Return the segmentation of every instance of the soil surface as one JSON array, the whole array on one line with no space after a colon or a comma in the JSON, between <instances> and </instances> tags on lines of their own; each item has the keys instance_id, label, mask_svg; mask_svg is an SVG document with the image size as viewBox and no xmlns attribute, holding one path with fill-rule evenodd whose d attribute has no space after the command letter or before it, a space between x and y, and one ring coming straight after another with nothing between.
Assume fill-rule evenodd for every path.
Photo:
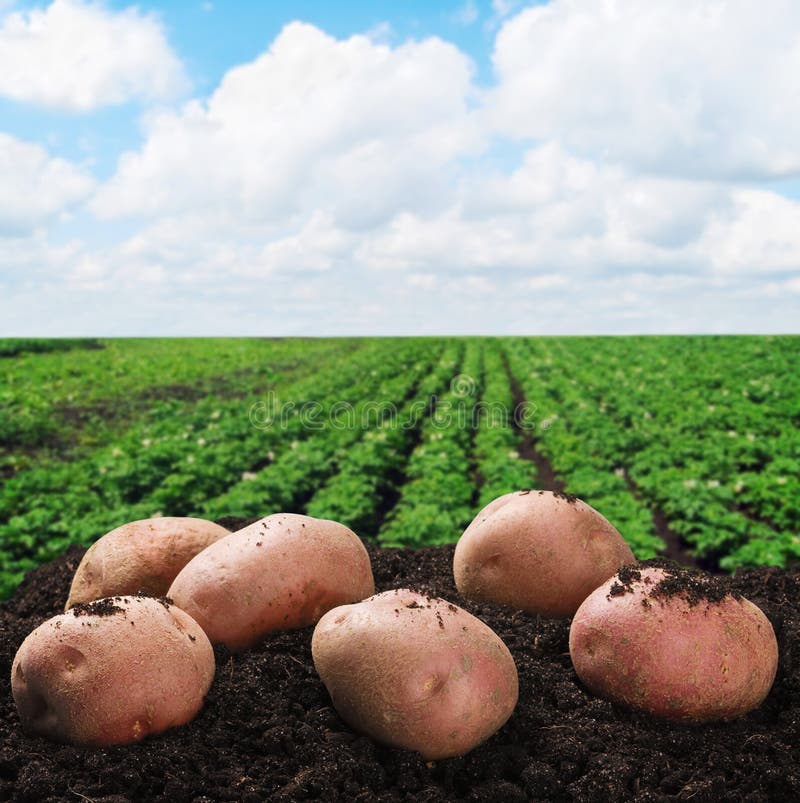
<instances>
[{"instance_id":1,"label":"soil surface","mask_svg":"<svg viewBox=\"0 0 800 803\"><path fill-rule=\"evenodd\" d=\"M455 602L486 621L505 641L517 662L521 693L516 711L499 733L464 757L427 763L417 754L387 748L353 732L337 716L311 662L311 628L273 636L251 651L234 656L217 647L217 674L203 709L193 722L135 744L104 749L70 747L23 734L10 692L10 666L17 648L31 630L63 609L72 574L85 550L74 547L57 561L32 571L13 599L0 606L0 800L114 803L238 801L463 801L510 803L517 801L790 801L800 800L800 572L765 569L744 572L725 583L761 606L774 625L780 646L780 668L772 691L761 708L738 721L704 726L676 725L627 711L590 695L579 683L568 656L568 621L548 621L487 605L472 605L459 598L452 581L452 545L414 551L369 547L378 591L407 586Z\"/></svg>"}]
</instances>

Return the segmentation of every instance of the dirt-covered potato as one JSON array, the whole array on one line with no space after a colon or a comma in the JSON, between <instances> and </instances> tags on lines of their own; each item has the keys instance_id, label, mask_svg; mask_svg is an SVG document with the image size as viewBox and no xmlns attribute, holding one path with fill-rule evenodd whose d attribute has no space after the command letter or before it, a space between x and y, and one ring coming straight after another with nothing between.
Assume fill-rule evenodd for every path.
<instances>
[{"instance_id":1,"label":"dirt-covered potato","mask_svg":"<svg viewBox=\"0 0 800 803\"><path fill-rule=\"evenodd\" d=\"M155 596L164 595L178 573L195 555L217 540L229 534L228 530L208 520L185 517L157 517L124 524L101 537L88 549L76 570L65 608L110 596L143 593Z\"/></svg>"},{"instance_id":2,"label":"dirt-covered potato","mask_svg":"<svg viewBox=\"0 0 800 803\"><path fill-rule=\"evenodd\" d=\"M451 603L406 589L387 591L356 604L342 606L328 612L317 624L311 641L314 664L341 718L356 730L390 746L417 751L430 760L464 754L489 738L509 719L519 697L516 664L504 643L485 623Z\"/></svg>"},{"instance_id":3,"label":"dirt-covered potato","mask_svg":"<svg viewBox=\"0 0 800 803\"><path fill-rule=\"evenodd\" d=\"M777 671L778 649L772 625L761 610L746 599L730 594L724 584L710 576L688 572L663 561L649 561L624 568L591 594L577 610L570 629L570 652L575 671L588 689L598 695L654 715L672 719L700 722L735 718L759 706L769 692Z\"/></svg>"},{"instance_id":4,"label":"dirt-covered potato","mask_svg":"<svg viewBox=\"0 0 800 803\"><path fill-rule=\"evenodd\" d=\"M131 742L191 720L199 711L215 674L213 649L199 625L186 613L164 600L137 596L108 598L77 606L43 623L27 636L16 653L11 672L12 692L25 732L80 745L106 745Z\"/></svg>"},{"instance_id":5,"label":"dirt-covered potato","mask_svg":"<svg viewBox=\"0 0 800 803\"><path fill-rule=\"evenodd\" d=\"M456 546L453 567L456 586L461 594L468 599L498 603L548 617L558 618L572 615L584 599L620 567L636 559L620 534L601 514L574 496L556 492L536 490L524 490L500 496L484 507L463 533Z\"/></svg>"},{"instance_id":6,"label":"dirt-covered potato","mask_svg":"<svg viewBox=\"0 0 800 803\"><path fill-rule=\"evenodd\" d=\"M305 627L316 623L322 614L339 605L360 600L374 593L374 584L369 557L363 544L355 533L340 523L296 514L281 513L269 516L216 542L192 559L178 575L168 591L168 596L197 620L213 643L224 643L232 652L246 649L271 632Z\"/></svg>"}]
</instances>

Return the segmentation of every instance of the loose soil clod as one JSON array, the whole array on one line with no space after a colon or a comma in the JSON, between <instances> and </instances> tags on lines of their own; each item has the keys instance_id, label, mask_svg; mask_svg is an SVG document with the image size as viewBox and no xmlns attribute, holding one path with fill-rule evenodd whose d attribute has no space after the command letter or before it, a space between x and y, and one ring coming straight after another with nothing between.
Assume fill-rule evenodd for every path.
<instances>
[{"instance_id":1,"label":"loose soil clod","mask_svg":"<svg viewBox=\"0 0 800 803\"><path fill-rule=\"evenodd\" d=\"M10 664L19 645L31 630L50 616L61 613L73 570L84 551L74 547L59 560L33 571L15 596L0 608L0 800L40 802L89 799L106 803L245 801L466 801L507 803L517 801L692 801L696 802L800 800L800 572L761 568L719 583L759 604L774 624L780 648L780 666L775 685L763 706L740 720L708 726L677 725L634 714L588 695L577 680L568 655L569 621L550 621L460 599L452 582L452 545L412 551L369 547L378 592L406 586L461 606L488 623L505 641L517 662L521 696L516 711L499 733L467 756L428 764L420 756L383 747L352 731L338 719L310 659L311 628L274 636L234 659L222 646L216 649L217 675L203 709L193 722L133 745L92 750L56 744L22 734L10 690Z\"/></svg>"}]
</instances>

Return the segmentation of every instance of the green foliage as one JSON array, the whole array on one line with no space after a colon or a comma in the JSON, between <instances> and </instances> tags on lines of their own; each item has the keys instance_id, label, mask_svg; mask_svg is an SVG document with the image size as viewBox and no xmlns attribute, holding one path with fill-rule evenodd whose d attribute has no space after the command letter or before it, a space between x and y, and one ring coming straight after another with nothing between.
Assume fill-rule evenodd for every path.
<instances>
[{"instance_id":1,"label":"green foliage","mask_svg":"<svg viewBox=\"0 0 800 803\"><path fill-rule=\"evenodd\" d=\"M459 346L451 344L418 385L408 402L400 408L396 419L365 433L364 437L350 449L340 462L337 473L313 496L306 508L308 515L340 521L364 537L374 537L379 528L382 508L388 503L395 488L402 483L402 472L417 433L419 420L429 406L431 398L441 394L456 362Z\"/></svg>"},{"instance_id":2,"label":"green foliage","mask_svg":"<svg viewBox=\"0 0 800 803\"><path fill-rule=\"evenodd\" d=\"M385 435L391 428L368 429L370 424L377 424L377 419L370 415L371 410L395 410L395 401L404 399L410 394L421 373L427 370L428 346L394 349L378 362L359 365L345 386L341 381L347 368L337 370L335 386L327 389L316 378L314 386L323 411L318 418L319 429L295 428L296 437L279 457L271 456L269 465L256 472L246 472L238 483L222 494L199 504L197 509L202 516L212 518L226 515L247 516L262 516L272 512L301 509L305 503L329 477L344 466L353 466L351 454L362 455L371 445L385 440ZM353 526L348 516L335 517L318 502L312 515L337 519ZM343 416L335 415L334 405L341 407L344 394L351 399Z\"/></svg>"},{"instance_id":3,"label":"green foliage","mask_svg":"<svg viewBox=\"0 0 800 803\"><path fill-rule=\"evenodd\" d=\"M0 576L19 573L20 560L34 551L43 560L55 556L48 545L57 544L60 552L69 543L87 544L123 522L155 515L195 515L211 507L211 502L266 460L279 459L295 442L306 441L310 446L299 451L307 461L293 473L285 471L288 460L282 461L283 475L270 474L295 492L328 462L332 453L323 451L323 441L307 436L317 433L302 412L320 399L358 402L375 397L386 379L409 385L408 370L422 348L417 341L404 341L391 347L384 340L361 343L343 362L329 361L325 368L304 380L283 385L276 379L273 386L279 393L274 405L282 410L292 403L292 414L263 427L253 420L252 406L257 400L208 396L193 403L166 401L152 407L150 416L120 435L116 442L72 461L47 460L10 478L0 490L0 543L6 545L0 556ZM274 511L275 499L262 491L253 501L258 516ZM248 511L220 507L220 514L246 515Z\"/></svg>"},{"instance_id":4,"label":"green foliage","mask_svg":"<svg viewBox=\"0 0 800 803\"><path fill-rule=\"evenodd\" d=\"M478 503L479 509L503 494L534 486L539 484L535 467L527 460L522 459L519 452L520 442L518 427L526 424L522 409L516 407L502 357L499 340L488 340L484 348L484 384L482 398L476 412L475 421L477 427L474 450L478 471L482 481Z\"/></svg>"},{"instance_id":5,"label":"green foliage","mask_svg":"<svg viewBox=\"0 0 800 803\"><path fill-rule=\"evenodd\" d=\"M800 488L800 383L798 337L695 337L569 338L514 340L507 347L517 376L530 399L536 400L542 413L537 434L538 449L550 459L569 490L588 500L617 526L640 558L660 548L652 526L647 523L653 509L665 512L669 529L692 547L695 554L729 569L748 564L784 565L797 554L800 507L796 502Z\"/></svg>"},{"instance_id":6,"label":"green foliage","mask_svg":"<svg viewBox=\"0 0 800 803\"><path fill-rule=\"evenodd\" d=\"M402 487L399 499L378 533L379 543L390 546L421 546L455 541L474 515L475 492L471 454L473 432L472 411L479 394L479 378L481 374L481 349L478 341L468 339L459 374L453 373L448 390L437 400L431 416L423 424L420 442L411 454L405 473L405 483Z\"/></svg>"},{"instance_id":7,"label":"green foliage","mask_svg":"<svg viewBox=\"0 0 800 803\"><path fill-rule=\"evenodd\" d=\"M287 509L335 519L384 544L414 546L454 541L481 507L504 492L541 485L529 448L547 458L559 482L607 516L642 558L664 551L653 514L662 512L672 533L699 556L728 570L745 565L785 565L800 558L800 400L799 337L468 338L209 340L0 341L4 377L0 397L0 597L11 593L27 570L62 553L71 543L87 544L121 523L154 515L259 516ZM278 418L253 413L267 398L283 414ZM516 401L528 403L524 417L514 419Z\"/></svg>"},{"instance_id":8,"label":"green foliage","mask_svg":"<svg viewBox=\"0 0 800 803\"><path fill-rule=\"evenodd\" d=\"M51 349L48 353L26 353L2 361L3 382L0 386L0 471L13 474L57 456L75 458L98 447L112 443L129 427L151 414L158 418L160 402L186 405L209 396L240 398L268 390L274 383L308 375L334 354L339 357L363 346L363 341L320 340L274 341L251 339L204 340L200 339L102 340L100 350ZM69 341L44 341L55 344Z\"/></svg>"},{"instance_id":9,"label":"green foliage","mask_svg":"<svg viewBox=\"0 0 800 803\"><path fill-rule=\"evenodd\" d=\"M100 349L104 347L102 341L94 338L0 338L0 358L7 357L15 357L27 353L41 354L49 352L66 351L77 349Z\"/></svg>"}]
</instances>

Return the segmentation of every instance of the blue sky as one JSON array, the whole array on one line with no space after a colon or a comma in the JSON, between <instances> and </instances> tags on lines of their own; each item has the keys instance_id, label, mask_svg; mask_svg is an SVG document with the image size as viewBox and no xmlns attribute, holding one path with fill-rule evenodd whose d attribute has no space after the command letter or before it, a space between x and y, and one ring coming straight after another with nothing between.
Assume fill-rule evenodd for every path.
<instances>
[{"instance_id":1,"label":"blue sky","mask_svg":"<svg viewBox=\"0 0 800 803\"><path fill-rule=\"evenodd\" d=\"M235 335L470 333L794 332L800 309L800 7L789 0L749 2L598 0L324 3L26 1L0 0L0 335Z\"/></svg>"}]
</instances>

